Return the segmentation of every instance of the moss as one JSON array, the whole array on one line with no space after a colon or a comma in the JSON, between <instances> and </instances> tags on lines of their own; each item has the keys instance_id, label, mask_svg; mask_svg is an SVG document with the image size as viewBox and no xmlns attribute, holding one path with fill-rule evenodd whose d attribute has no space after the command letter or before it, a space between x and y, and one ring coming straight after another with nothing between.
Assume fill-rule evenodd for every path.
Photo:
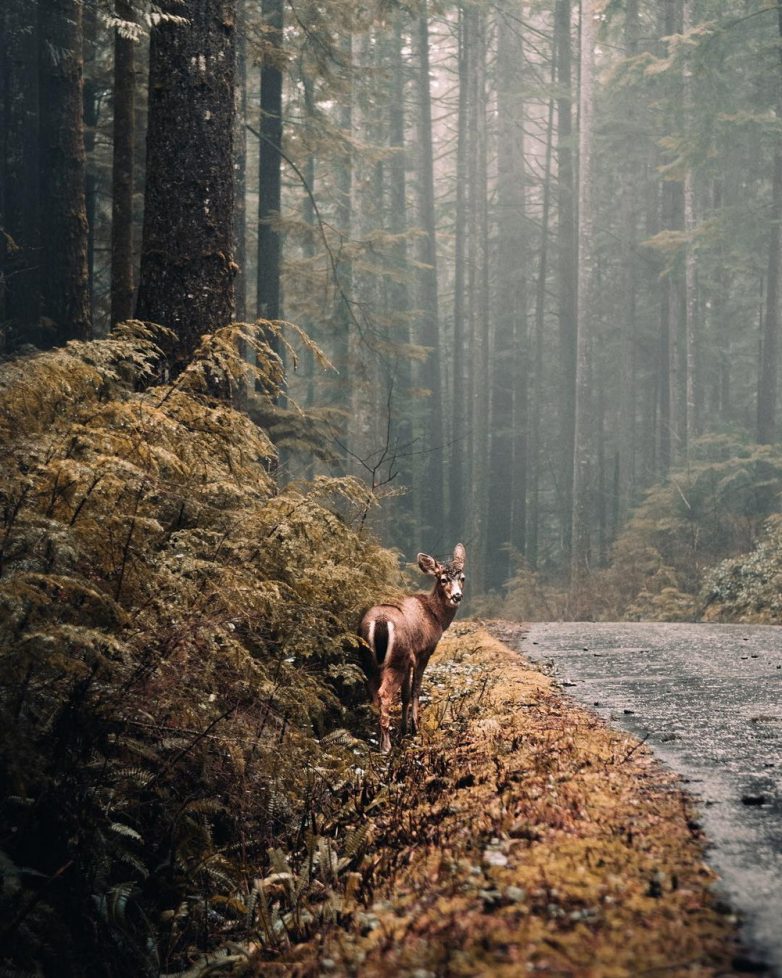
<instances>
[{"instance_id":1,"label":"moss","mask_svg":"<svg viewBox=\"0 0 782 978\"><path fill-rule=\"evenodd\" d=\"M365 866L384 868L374 885L372 902L318 954L334 961L333 974L359 974L366 978L412 975L516 976L529 973L622 977L659 969L673 975L704 976L725 973L735 952L733 922L720 913L711 888L715 878L703 861L703 845L693 821L690 804L675 781L643 747L561 696L543 676L527 668L518 656L473 625L443 641L426 679L433 692L420 742L405 748L392 763L389 781L400 788L397 801L374 818L375 851Z\"/></svg>"}]
</instances>

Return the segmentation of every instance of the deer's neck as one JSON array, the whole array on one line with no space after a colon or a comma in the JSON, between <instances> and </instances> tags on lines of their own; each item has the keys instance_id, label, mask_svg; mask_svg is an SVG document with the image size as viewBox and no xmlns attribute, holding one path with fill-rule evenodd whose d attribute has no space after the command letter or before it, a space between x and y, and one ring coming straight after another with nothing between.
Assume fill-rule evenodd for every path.
<instances>
[{"instance_id":1,"label":"deer's neck","mask_svg":"<svg viewBox=\"0 0 782 978\"><path fill-rule=\"evenodd\" d=\"M428 594L422 594L420 597L422 603L439 627L441 631L445 631L451 624L455 616L457 608L448 606L441 600L437 593L436 585L432 592Z\"/></svg>"}]
</instances>

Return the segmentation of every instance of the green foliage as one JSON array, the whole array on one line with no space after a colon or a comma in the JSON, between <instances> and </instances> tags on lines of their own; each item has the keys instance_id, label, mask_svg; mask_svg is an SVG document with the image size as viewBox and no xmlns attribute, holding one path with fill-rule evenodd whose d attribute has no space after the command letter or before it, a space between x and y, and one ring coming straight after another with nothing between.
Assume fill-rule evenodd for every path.
<instances>
[{"instance_id":1,"label":"green foliage","mask_svg":"<svg viewBox=\"0 0 782 978\"><path fill-rule=\"evenodd\" d=\"M276 453L267 435L243 413L209 394L251 388L239 350L251 338L249 326L229 327L205 339L195 361L174 383L149 385L161 371L166 333L132 322L103 340L24 358L0 366L0 428L2 524L0 528L0 767L3 883L0 904L7 927L3 964L9 971L66 975L149 975L178 970L212 946L260 930L264 941L296 941L327 914L337 913L360 840L336 830L362 748L346 733L320 740L326 730L346 723L346 707L363 695L362 677L353 660L355 623L361 610L396 579L395 558L350 526L361 521L370 502L366 490L350 479L325 479L278 488L273 477ZM280 873L278 851L289 852L299 896L258 874ZM280 363L262 338L253 338L260 371L268 382Z\"/></svg>"},{"instance_id":2,"label":"green foliage","mask_svg":"<svg viewBox=\"0 0 782 978\"><path fill-rule=\"evenodd\" d=\"M778 447L747 444L725 436L709 436L692 444L690 465L672 471L669 480L650 489L615 544L611 568L602 576L600 590L605 598L597 613L602 617L624 616L660 620L689 620L697 615L699 604L697 600L705 572L718 561L750 548L768 517L778 509L782 482L782 454Z\"/></svg>"},{"instance_id":3,"label":"green foliage","mask_svg":"<svg viewBox=\"0 0 782 978\"><path fill-rule=\"evenodd\" d=\"M723 561L706 575L702 594L706 617L712 620L777 623L782 622L782 516L776 515L768 520L764 534L751 552Z\"/></svg>"}]
</instances>

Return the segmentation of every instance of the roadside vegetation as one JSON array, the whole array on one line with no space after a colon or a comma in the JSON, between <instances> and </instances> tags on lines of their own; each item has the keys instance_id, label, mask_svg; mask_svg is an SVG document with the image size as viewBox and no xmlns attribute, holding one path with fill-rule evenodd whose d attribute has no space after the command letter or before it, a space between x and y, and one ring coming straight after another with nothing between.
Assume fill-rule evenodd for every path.
<instances>
[{"instance_id":1,"label":"roadside vegetation","mask_svg":"<svg viewBox=\"0 0 782 978\"><path fill-rule=\"evenodd\" d=\"M581 578L575 591L522 566L507 583L503 594L478 601L479 613L522 620L566 619L691 621L699 619L782 622L779 586L782 576L779 506L782 492L782 453L777 446L752 444L729 435L703 437L692 445L689 464L673 469L666 480L648 490L631 514L611 550L604 555L604 566Z\"/></svg>"},{"instance_id":2,"label":"roadside vegetation","mask_svg":"<svg viewBox=\"0 0 782 978\"><path fill-rule=\"evenodd\" d=\"M167 332L130 322L107 339L17 359L0 367L0 447L3 455L0 602L0 750L3 970L16 975L101 976L357 973L510 974L520 967L588 974L587 961L600 962L600 975L631 973L633 961L697 962L687 974L711 975L734 954L732 923L715 905L696 822L679 790L638 744L573 706L499 643L469 624L454 627L427 676L423 735L383 759L372 748L373 722L356 662L354 628L362 608L400 585L396 558L362 529L372 497L352 479L323 479L280 487L274 478L275 450L263 430L210 391L264 401L268 412L277 394L274 352L242 326L207 335L190 366L172 384L159 376ZM254 394L238 349L258 343L264 395Z\"/></svg>"}]
</instances>

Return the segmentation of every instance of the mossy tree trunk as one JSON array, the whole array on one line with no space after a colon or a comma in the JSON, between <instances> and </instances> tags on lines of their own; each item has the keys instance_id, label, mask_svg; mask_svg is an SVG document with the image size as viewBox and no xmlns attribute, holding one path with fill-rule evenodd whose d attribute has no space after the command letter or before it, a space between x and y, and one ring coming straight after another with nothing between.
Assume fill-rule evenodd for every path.
<instances>
[{"instance_id":1,"label":"mossy tree trunk","mask_svg":"<svg viewBox=\"0 0 782 978\"><path fill-rule=\"evenodd\" d=\"M88 226L85 197L86 170L83 115L82 3L78 0L48 0L38 6L39 22L40 122L41 150L40 156L42 232L41 266L42 270L42 314L50 328L42 338L43 345L56 345L74 338L88 338L92 331L88 277Z\"/></svg>"},{"instance_id":2,"label":"mossy tree trunk","mask_svg":"<svg viewBox=\"0 0 782 978\"><path fill-rule=\"evenodd\" d=\"M165 13L187 17L187 25L164 22L154 28L151 39L146 193L137 317L170 327L178 334L172 365L175 373L185 365L204 334L231 321L234 311L234 265L232 254L234 203L233 145L234 124L235 15L233 0L191 0L162 4Z\"/></svg>"}]
</instances>

